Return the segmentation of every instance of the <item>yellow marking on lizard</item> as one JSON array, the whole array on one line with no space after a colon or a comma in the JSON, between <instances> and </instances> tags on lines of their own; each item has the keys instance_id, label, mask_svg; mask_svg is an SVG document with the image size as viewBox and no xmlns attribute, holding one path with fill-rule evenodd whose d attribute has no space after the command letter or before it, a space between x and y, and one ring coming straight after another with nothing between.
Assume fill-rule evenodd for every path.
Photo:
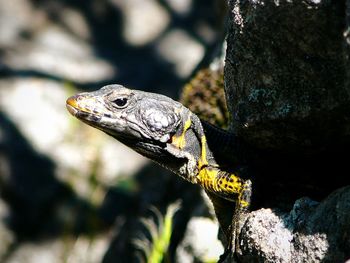
<instances>
[{"instance_id":1,"label":"yellow marking on lizard","mask_svg":"<svg viewBox=\"0 0 350 263\"><path fill-rule=\"evenodd\" d=\"M175 135L172 138L172 143L175 147L179 149L183 149L185 147L186 143L185 137L186 133L186 131L190 128L191 124L191 121L190 116L189 114L188 118L185 123L184 126L182 133L179 136Z\"/></svg>"},{"instance_id":2,"label":"yellow marking on lizard","mask_svg":"<svg viewBox=\"0 0 350 263\"><path fill-rule=\"evenodd\" d=\"M244 190L243 186L244 182L238 177L234 174L230 174L222 175L223 172L216 168L208 167L204 167L198 171L197 178L200 184L205 188L212 191L229 195L232 194L240 194Z\"/></svg>"},{"instance_id":3,"label":"yellow marking on lizard","mask_svg":"<svg viewBox=\"0 0 350 263\"><path fill-rule=\"evenodd\" d=\"M197 177L199 184L203 186L205 189L210 190L219 194L222 193L225 195L238 194L237 201L240 207L248 207L250 203L243 199L243 196L246 189L244 181L240 178L234 174L230 174L220 171L218 168L210 167L208 163L206 144L206 137L203 135L201 138L201 155L198 161L198 167L199 171Z\"/></svg>"},{"instance_id":4,"label":"yellow marking on lizard","mask_svg":"<svg viewBox=\"0 0 350 263\"><path fill-rule=\"evenodd\" d=\"M207 143L206 145L206 137L203 135L201 138L201 155L199 160L198 161L198 167L200 171L204 166L208 166L207 154L206 147Z\"/></svg>"}]
</instances>

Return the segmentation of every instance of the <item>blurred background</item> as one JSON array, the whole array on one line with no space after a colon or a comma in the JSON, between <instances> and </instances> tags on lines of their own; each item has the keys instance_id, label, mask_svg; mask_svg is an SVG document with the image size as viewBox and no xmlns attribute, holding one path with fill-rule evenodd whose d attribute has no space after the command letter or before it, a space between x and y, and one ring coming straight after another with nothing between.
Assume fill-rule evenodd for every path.
<instances>
[{"instance_id":1,"label":"blurred background","mask_svg":"<svg viewBox=\"0 0 350 263\"><path fill-rule=\"evenodd\" d=\"M217 226L198 188L165 171L106 135L82 123L70 116L65 107L66 98L78 92L97 89L106 84L117 83L133 88L156 92L178 99L182 88L197 69L207 66L215 50L222 45L226 12L225 1L204 0L0 0L0 263L31 262L161 262L157 254L166 262L215 262L223 251L221 244L216 240ZM162 248L156 253L155 244Z\"/></svg>"}]
</instances>

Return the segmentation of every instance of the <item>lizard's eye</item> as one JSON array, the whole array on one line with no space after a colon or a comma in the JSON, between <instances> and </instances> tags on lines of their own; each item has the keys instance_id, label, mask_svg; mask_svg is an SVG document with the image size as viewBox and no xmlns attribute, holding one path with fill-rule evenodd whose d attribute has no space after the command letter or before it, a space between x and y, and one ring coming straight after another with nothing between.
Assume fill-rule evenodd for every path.
<instances>
[{"instance_id":1,"label":"lizard's eye","mask_svg":"<svg viewBox=\"0 0 350 263\"><path fill-rule=\"evenodd\" d=\"M126 97L120 97L122 98L118 98L112 101L113 104L118 108L122 108L126 107L128 100Z\"/></svg>"}]
</instances>

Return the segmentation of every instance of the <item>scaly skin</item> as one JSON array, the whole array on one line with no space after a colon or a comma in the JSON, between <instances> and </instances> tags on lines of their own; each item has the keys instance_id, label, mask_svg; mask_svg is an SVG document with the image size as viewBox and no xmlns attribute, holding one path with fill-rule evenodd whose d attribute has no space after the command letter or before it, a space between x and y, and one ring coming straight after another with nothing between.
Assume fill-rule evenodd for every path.
<instances>
[{"instance_id":1,"label":"scaly skin","mask_svg":"<svg viewBox=\"0 0 350 263\"><path fill-rule=\"evenodd\" d=\"M250 180L244 180L233 173L228 172L219 165L220 161L215 159L220 148L214 150L209 148L206 135L213 129L215 134L220 132L217 128L211 128L203 123L195 114L181 104L163 95L128 89L120 85L108 85L97 91L81 93L67 99L67 108L71 114L86 123L110 135L139 153L147 157L192 183L200 185L210 196L214 194L219 197L236 203L232 223L229 227L231 231L225 230L228 242L228 250L235 250L236 235L239 230L239 218L247 209L250 203L251 185ZM220 205L217 200L221 199L211 197L220 223L224 229L224 224L220 221Z\"/></svg>"}]
</instances>

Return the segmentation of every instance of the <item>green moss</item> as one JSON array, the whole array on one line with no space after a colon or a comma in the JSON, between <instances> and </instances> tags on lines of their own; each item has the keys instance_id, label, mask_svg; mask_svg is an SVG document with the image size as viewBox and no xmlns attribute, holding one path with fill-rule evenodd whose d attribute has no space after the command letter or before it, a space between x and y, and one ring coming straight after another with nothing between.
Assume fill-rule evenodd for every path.
<instances>
[{"instance_id":1,"label":"green moss","mask_svg":"<svg viewBox=\"0 0 350 263\"><path fill-rule=\"evenodd\" d=\"M197 114L200 118L220 127L225 128L228 126L229 119L229 115L226 104L224 87L223 74L222 70L215 71L208 69L201 69L195 76L183 89L180 101L187 107L192 111Z\"/></svg>"}]
</instances>

